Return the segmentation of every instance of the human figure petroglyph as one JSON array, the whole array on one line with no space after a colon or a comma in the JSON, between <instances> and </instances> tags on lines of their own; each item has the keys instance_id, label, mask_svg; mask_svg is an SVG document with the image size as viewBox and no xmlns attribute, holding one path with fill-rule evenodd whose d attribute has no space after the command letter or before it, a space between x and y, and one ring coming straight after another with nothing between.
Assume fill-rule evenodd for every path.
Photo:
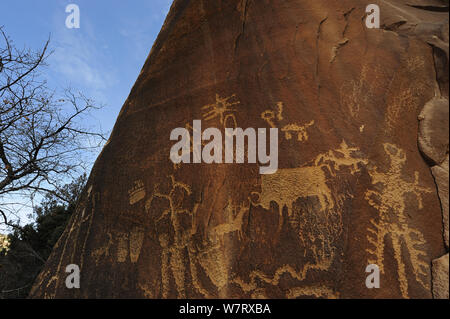
<instances>
[{"instance_id":1,"label":"human figure petroglyph","mask_svg":"<svg viewBox=\"0 0 450 319\"><path fill-rule=\"evenodd\" d=\"M205 238L202 243L193 240L194 228L182 226L180 219L182 215L192 216L196 209L184 208L180 197L188 197L192 195L191 187L185 183L177 181L173 175L169 175L170 186L168 191L161 191L158 183L154 187L153 192L147 200L145 207L149 213L156 198L166 200L167 205L151 213L156 223L167 219L173 227L173 239L168 237L160 238L163 282L162 293L167 296L171 295L169 283L174 281L178 297L185 296L189 276L193 289L205 297L213 297L215 293L205 286L200 276L206 276L218 291L225 293L229 284L233 283L241 287L246 292L257 293L260 282L271 285L278 285L281 277L286 274L299 281L303 281L310 270L327 271L334 259L335 253L335 242L341 232L341 218L333 215L342 213L342 201L349 197L348 193L342 198L331 189L332 185L326 180L345 170L350 174L354 174L360 170L361 166L367 164L367 160L361 157L358 148L349 146L344 140L336 149L320 154L305 166L291 169L282 169L274 174L261 176L261 192L246 202L236 203L230 197L224 211L224 222L208 227ZM249 276L241 278L232 273L226 263L231 262L224 249L224 236L235 236L239 240L243 240L243 222L249 211L250 204L268 209L272 200L278 204L280 220L278 227L280 232L283 223L281 219L284 205L288 210L288 221L299 236L301 232L308 231L312 224L305 224L293 215L294 203L300 198L314 197L318 199L313 208L323 213L323 223L315 234L302 234L305 253L308 262L302 265L283 265L277 268L273 274L266 273L256 270L250 272ZM312 293L313 290L303 291L297 289L289 295ZM324 294L325 288L318 287L314 294ZM337 225L328 226L328 222L336 222ZM179 195L175 201L175 191ZM311 223L318 222L314 219Z\"/></svg>"},{"instance_id":2,"label":"human figure petroglyph","mask_svg":"<svg viewBox=\"0 0 450 319\"><path fill-rule=\"evenodd\" d=\"M314 161L315 166L326 166L332 176L336 176L335 172L339 170L341 166L345 166L350 168L350 173L353 175L360 171L359 164L367 165L369 160L359 157L355 157L351 155L359 152L359 149L355 147L349 147L344 139L341 143L339 148L335 150L331 150L324 154L320 154Z\"/></svg>"},{"instance_id":3,"label":"human figure petroglyph","mask_svg":"<svg viewBox=\"0 0 450 319\"><path fill-rule=\"evenodd\" d=\"M150 198L146 201L145 208L147 213L151 213L152 205L153 201L158 198L166 200L168 204L168 208L162 211L161 215L154 219L156 223L167 217L173 227L174 235L173 243L169 244L168 236L161 235L159 239L162 249L162 253L161 257L162 263L161 274L163 283L162 292L163 297L167 297L169 277L170 273L172 273L177 289L178 297L185 298L185 273L186 267L184 263L184 254L190 234L190 229L186 230L182 228L179 216L181 214L188 214L192 216L193 212L183 207L181 203L175 199L177 190L181 190L184 195L190 196L192 191L190 186L175 179L174 175L170 175L171 189L167 194L159 192L159 184L155 184L153 193Z\"/></svg>"},{"instance_id":4,"label":"human figure petroglyph","mask_svg":"<svg viewBox=\"0 0 450 319\"><path fill-rule=\"evenodd\" d=\"M414 175L414 182L405 181L402 177L402 170L407 160L405 152L394 144L384 143L383 147L390 160L390 168L385 172L380 172L376 167L369 171L373 185L380 184L384 187L380 190L368 190L365 194L365 200L379 212L379 219L371 219L372 227L368 228L367 240L373 247L365 250L372 256L367 262L379 265L380 272L384 273L384 264L386 240L390 237L394 251L394 257L397 263L398 279L403 297L408 298L408 281L406 275L405 256L402 252L404 246L408 250L409 260L417 281L425 288L429 290L429 283L424 280L429 274L429 264L422 259L427 256L422 247L426 242L422 233L408 225L408 219L406 215L406 194L410 193L414 194L417 200L419 209L423 209L422 194L432 192L432 190L419 185L419 176L417 170Z\"/></svg>"},{"instance_id":5,"label":"human figure petroglyph","mask_svg":"<svg viewBox=\"0 0 450 319\"><path fill-rule=\"evenodd\" d=\"M153 193L146 202L146 209L149 214L152 209L152 204L155 199L163 199L167 201L167 208L158 209L162 213L154 217L156 224L166 218L170 221L173 229L173 240L170 239L168 234L160 234L159 239L161 250L161 271L162 283L161 292L163 297L167 298L170 293L170 276L174 278L177 293L180 298L186 296L186 276L189 276L195 290L206 298L212 298L211 292L204 287L199 278L200 272L207 276L218 290L223 289L229 282L229 276L227 263L229 258L225 257L222 244L224 235L236 233L242 239L242 218L249 208L249 203L234 204L229 200L228 205L225 209L225 214L229 214L227 222L212 227L208 232L208 237L200 244L193 241L192 237L195 232L194 228L183 228L180 219L180 214L194 215L198 208L197 203L192 210L182 207L181 200L175 201L176 191L180 192L185 196L192 196L191 187L183 182L177 181L173 175L169 175L171 188L167 193L162 193L158 184L155 185Z\"/></svg>"},{"instance_id":6,"label":"human figure petroglyph","mask_svg":"<svg viewBox=\"0 0 450 319\"><path fill-rule=\"evenodd\" d=\"M234 113L238 110L232 106L240 105L240 101L238 101L235 94L228 97L223 98L218 94L216 94L216 100L214 103L206 105L201 108L203 112L203 120L207 121L218 118L220 124L224 125L224 127L229 127L228 124L230 121L234 124L229 128L237 128L237 123L236 118Z\"/></svg>"},{"instance_id":7,"label":"human figure petroglyph","mask_svg":"<svg viewBox=\"0 0 450 319\"><path fill-rule=\"evenodd\" d=\"M274 121L276 119L279 121L283 120L282 111L283 113L283 104L282 102L278 102L277 105L277 109L278 109L277 113L271 110L267 110L263 112L262 111L261 118L264 119L272 128L276 128Z\"/></svg>"},{"instance_id":8,"label":"human figure petroglyph","mask_svg":"<svg viewBox=\"0 0 450 319\"><path fill-rule=\"evenodd\" d=\"M153 201L158 198L166 200L168 204L168 208L163 210L160 216L155 218L156 224L165 218L169 219L174 231L174 237L172 242L167 234L161 234L159 237L160 245L162 250L161 255L162 296L166 299L169 295L170 289L170 276L174 277L177 293L179 298L185 297L186 293L186 277L188 273L190 274L194 289L205 297L211 297L211 294L203 286L199 278L199 273L202 269L204 273L218 289L223 288L228 282L228 271L226 265L227 258L225 258L222 247L216 237L224 235L231 232L238 231L237 227L239 219L242 213L232 220L229 224L219 225L212 232L215 238L206 240L201 248L197 247L193 241L192 236L195 231L191 228L183 229L180 219L180 214L187 214L192 217L197 210L198 205L194 205L192 210L182 207L181 200L175 201L176 192L180 191L186 196L191 196L192 192L191 187L187 184L176 180L174 176L170 175L171 188L168 193L164 194L159 191L159 184L155 185L153 193L146 203L146 210L150 213ZM187 252L189 261L184 257ZM234 210L237 208L230 208Z\"/></svg>"}]
</instances>

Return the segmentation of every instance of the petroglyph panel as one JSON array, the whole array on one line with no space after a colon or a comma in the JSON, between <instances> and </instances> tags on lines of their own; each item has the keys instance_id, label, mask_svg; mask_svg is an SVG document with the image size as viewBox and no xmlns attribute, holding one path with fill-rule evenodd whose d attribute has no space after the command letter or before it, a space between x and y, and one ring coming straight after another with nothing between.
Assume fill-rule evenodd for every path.
<instances>
[{"instance_id":1,"label":"petroglyph panel","mask_svg":"<svg viewBox=\"0 0 450 319\"><path fill-rule=\"evenodd\" d=\"M360 170L360 165L365 165L369 162L366 159L352 156L353 153L357 153L358 149L349 147L344 140L338 149L334 150L318 155L314 161L314 165L288 169L279 169L275 174L262 175L261 180L261 193L252 193L258 197L258 201L253 204L260 205L266 209L270 209L270 204L272 201L278 204L280 215L281 216L284 205L288 208L288 215L291 216L292 212L292 206L296 199L303 197L314 196L319 199L321 210L329 209L333 209L335 205L332 193L327 183L327 179L326 172L333 176L340 170L345 167L349 168L351 174L354 174Z\"/></svg>"},{"instance_id":2,"label":"petroglyph panel","mask_svg":"<svg viewBox=\"0 0 450 319\"><path fill-rule=\"evenodd\" d=\"M419 230L409 227L407 215L407 194L414 194L416 198L419 209L423 209L422 198L423 194L432 193L431 189L419 185L419 172L414 172L414 182L405 181L402 175L402 170L407 160L405 152L395 145L384 142L383 146L386 154L390 160L390 168L385 172L380 172L376 166L369 171L373 185L382 185L375 190L368 190L365 195L366 201L379 212L379 218L371 220L372 227L368 228L368 234L367 239L373 247L366 250L370 256L368 260L369 264L378 264L381 272L385 272L384 264L385 250L388 238L392 241L397 267L398 279L403 297L408 298L408 281L406 273L406 264L412 267L416 279L425 289L429 289L430 265L422 259L428 255L422 248L426 242L423 235ZM408 251L407 258L403 252L403 247Z\"/></svg>"},{"instance_id":3,"label":"petroglyph panel","mask_svg":"<svg viewBox=\"0 0 450 319\"><path fill-rule=\"evenodd\" d=\"M180 219L180 214L186 214L192 216L193 212L188 209L182 207L182 200L176 200L177 192L180 191L183 196L190 196L192 193L191 187L184 183L177 181L173 175L170 175L170 189L168 193L162 193L159 188L159 184L155 185L154 190L150 198L146 202L145 208L149 216L152 212L152 205L155 200L160 199L165 200L167 204L166 208L156 217L155 222L158 223L164 220L168 220L174 232L174 237L172 241L165 233L159 236L160 247L162 248L161 257L162 296L167 299L170 289L170 277L174 278L178 298L185 298L186 267L184 255L187 251L191 230L182 227Z\"/></svg>"},{"instance_id":4,"label":"petroglyph panel","mask_svg":"<svg viewBox=\"0 0 450 319\"><path fill-rule=\"evenodd\" d=\"M289 5L268 6L265 1L230 0L225 2L176 0L146 62L121 111L108 142L93 167L87 186L71 219L32 290L31 297L86 298L372 298L432 297L429 262L446 253L442 235L442 218L439 201L428 166L417 149L417 117L422 106L434 96L447 96L449 79L441 72L448 62L442 43L448 21L448 14L405 6L406 0L384 0L382 10L391 30L368 30L361 21L365 8L357 1L289 1ZM249 164L175 165L170 161L170 131L183 125L192 133L192 120L202 120L202 128L279 128L279 170L273 175L258 175L258 166ZM366 289L364 268L370 262L377 263L383 271L380 289ZM73 262L81 266L81 289L66 289L64 266ZM424 0L414 0L415 4L426 5Z\"/></svg>"}]
</instances>

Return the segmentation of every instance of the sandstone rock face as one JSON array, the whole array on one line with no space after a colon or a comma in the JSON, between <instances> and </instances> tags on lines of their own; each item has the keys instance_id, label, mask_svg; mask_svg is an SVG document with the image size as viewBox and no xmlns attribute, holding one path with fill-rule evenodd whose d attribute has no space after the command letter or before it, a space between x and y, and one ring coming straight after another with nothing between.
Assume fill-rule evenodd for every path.
<instances>
[{"instance_id":1,"label":"sandstone rock face","mask_svg":"<svg viewBox=\"0 0 450 319\"><path fill-rule=\"evenodd\" d=\"M449 245L449 157L447 153L447 158L441 165L437 165L432 168L432 172L436 182L441 203L442 208L444 231L444 237L447 250Z\"/></svg>"},{"instance_id":2,"label":"sandstone rock face","mask_svg":"<svg viewBox=\"0 0 450 319\"><path fill-rule=\"evenodd\" d=\"M435 0L381 1L381 29L367 29L364 23L366 4L356 0L323 1L277 0L176 0L141 72L119 116L109 141L95 163L82 199L31 292L33 298L108 297L169 298L433 298L432 290L442 287L432 284L431 261L445 254L441 205L433 176L418 147L418 117L427 102L448 97L448 12L448 2ZM258 164L173 164L168 157L173 143L169 138L173 128L186 127L192 132L192 122L202 119L202 128L279 128L278 172L270 175L259 175ZM67 289L65 267L69 264L78 264L81 272L81 289ZM368 289L365 284L367 264L376 264L380 270L380 288ZM440 103L439 113L426 111L422 121L431 120L446 110ZM430 146L436 145L435 128L427 126L431 133ZM440 148L436 161L443 156Z\"/></svg>"},{"instance_id":3,"label":"sandstone rock face","mask_svg":"<svg viewBox=\"0 0 450 319\"><path fill-rule=\"evenodd\" d=\"M433 280L433 292L434 298L439 299L449 299L449 253L437 259L433 260L432 266L433 268L432 272Z\"/></svg>"},{"instance_id":4,"label":"sandstone rock face","mask_svg":"<svg viewBox=\"0 0 450 319\"><path fill-rule=\"evenodd\" d=\"M419 141L419 147L425 156L435 163L442 163L448 153L449 135L449 103L447 99L443 98L435 98L426 103L419 117L420 122Z\"/></svg>"}]
</instances>

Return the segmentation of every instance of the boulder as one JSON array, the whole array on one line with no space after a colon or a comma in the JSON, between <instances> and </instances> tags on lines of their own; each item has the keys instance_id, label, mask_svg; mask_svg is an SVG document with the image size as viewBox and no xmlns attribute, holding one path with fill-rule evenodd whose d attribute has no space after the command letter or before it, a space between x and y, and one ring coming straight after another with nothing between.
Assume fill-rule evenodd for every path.
<instances>
[{"instance_id":1,"label":"boulder","mask_svg":"<svg viewBox=\"0 0 450 319\"><path fill-rule=\"evenodd\" d=\"M435 164L439 164L443 162L448 154L449 134L449 104L448 99L444 98L435 97L426 103L419 116L419 148L425 156Z\"/></svg>"},{"instance_id":2,"label":"boulder","mask_svg":"<svg viewBox=\"0 0 450 319\"><path fill-rule=\"evenodd\" d=\"M433 260L432 266L433 286L433 294L434 298L439 299L449 299L449 253L437 259Z\"/></svg>"},{"instance_id":3,"label":"boulder","mask_svg":"<svg viewBox=\"0 0 450 319\"><path fill-rule=\"evenodd\" d=\"M447 250L449 246L449 158L448 153L446 159L441 165L437 165L432 168L432 173L434 177L437 187L442 209L443 220L444 238Z\"/></svg>"},{"instance_id":4,"label":"boulder","mask_svg":"<svg viewBox=\"0 0 450 319\"><path fill-rule=\"evenodd\" d=\"M448 13L430 9L437 1L384 1L381 7L381 29L368 29L365 24L366 4L356 0L324 1L308 0L224 0L202 1L175 0L137 80L122 108L109 140L96 161L76 210L31 291L33 298L432 298L431 261L445 254L441 206L432 173L417 146L418 117L425 104L436 96L445 96L445 77L438 78L434 48L427 42L431 34L446 42L440 31L448 22ZM201 120L202 128L269 128L278 128L278 170L272 174L260 174L260 163L172 163L169 152L176 142L169 138L175 128L186 128L193 134L193 120ZM80 267L81 285L79 289L68 289L65 284L66 268L71 263ZM380 272L380 288L369 288L365 285L368 264L375 264ZM435 145L434 128L427 126L432 138L426 140ZM438 27L413 28L427 21ZM199 155L196 147L187 148L192 158Z\"/></svg>"}]
</instances>

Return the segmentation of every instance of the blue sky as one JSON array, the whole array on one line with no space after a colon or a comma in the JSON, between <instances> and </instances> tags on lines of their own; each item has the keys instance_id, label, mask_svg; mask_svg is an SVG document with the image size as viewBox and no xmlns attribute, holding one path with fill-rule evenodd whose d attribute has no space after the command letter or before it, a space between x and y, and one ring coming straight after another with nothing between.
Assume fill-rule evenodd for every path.
<instances>
[{"instance_id":1,"label":"blue sky","mask_svg":"<svg viewBox=\"0 0 450 319\"><path fill-rule=\"evenodd\" d=\"M58 0L20 0L10 1L0 11L0 24L18 47L41 48L49 36L51 37L50 47L54 52L47 61L49 66L45 73L51 88L62 89L69 86L93 99L99 104L104 105L103 109L94 114L93 125L100 125L103 131L110 131L123 104L142 67L170 7L172 0L134 0L130 1L116 0L74 0L70 1ZM73 3L80 7L80 29L68 29L65 25L66 18L69 14L65 12L66 5Z\"/></svg>"},{"instance_id":2,"label":"blue sky","mask_svg":"<svg viewBox=\"0 0 450 319\"><path fill-rule=\"evenodd\" d=\"M171 4L173 0L134 0L130 1L118 0L18 0L4 2L0 10L0 25L18 48L26 47L36 50L42 48L50 35L50 49L54 51L47 61L48 66L42 74L47 79L49 87L58 90L62 90L68 87L80 92L104 106L101 110L95 112L90 119L89 127L98 127L104 132L110 132L121 109L141 69L160 30ZM68 29L65 23L68 15L65 11L67 4L77 4L80 10L80 29ZM19 201L21 205L14 205L23 222L27 222L27 214L31 212L32 201L24 198L17 199L13 196L14 202Z\"/></svg>"}]
</instances>

